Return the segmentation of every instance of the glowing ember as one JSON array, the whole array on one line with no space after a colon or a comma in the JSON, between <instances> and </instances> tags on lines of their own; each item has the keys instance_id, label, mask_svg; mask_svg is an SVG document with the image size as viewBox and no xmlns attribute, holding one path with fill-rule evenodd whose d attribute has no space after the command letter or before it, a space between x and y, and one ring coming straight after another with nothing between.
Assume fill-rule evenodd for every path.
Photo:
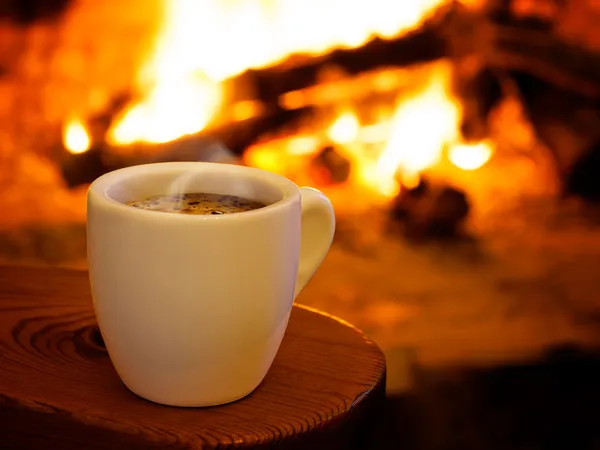
<instances>
[{"instance_id":1,"label":"glowing ember","mask_svg":"<svg viewBox=\"0 0 600 450\"><path fill-rule=\"evenodd\" d=\"M291 154L299 155L306 154L312 154L316 152L320 143L320 140L314 137L310 136L299 136L289 141L288 150Z\"/></svg>"},{"instance_id":2,"label":"glowing ember","mask_svg":"<svg viewBox=\"0 0 600 450\"><path fill-rule=\"evenodd\" d=\"M448 154L448 159L456 166L464 170L474 170L483 166L491 157L493 152L492 145L488 142L481 142L476 144L458 144L451 147Z\"/></svg>"},{"instance_id":3,"label":"glowing ember","mask_svg":"<svg viewBox=\"0 0 600 450\"><path fill-rule=\"evenodd\" d=\"M351 112L340 115L338 118L328 130L328 136L332 142L339 144L348 144L356 140L358 135L360 126L357 117Z\"/></svg>"},{"instance_id":4,"label":"glowing ember","mask_svg":"<svg viewBox=\"0 0 600 450\"><path fill-rule=\"evenodd\" d=\"M221 82L248 69L267 66L280 62L293 54L321 54L336 48L350 48L357 47L376 37L391 38L416 28L439 6L448 0L404 0L396 2L377 0L347 2L338 0L250 0L244 1L218 0L163 0L165 11L164 23L154 53L139 74L137 89L145 96L141 102L130 107L109 132L109 141L114 145L124 145L139 142L161 143L202 130L214 119L221 105Z\"/></svg>"},{"instance_id":5,"label":"glowing ember","mask_svg":"<svg viewBox=\"0 0 600 450\"><path fill-rule=\"evenodd\" d=\"M70 153L79 154L88 151L91 145L91 140L83 124L77 120L71 120L65 127L63 135L63 143L65 147Z\"/></svg>"}]
</instances>

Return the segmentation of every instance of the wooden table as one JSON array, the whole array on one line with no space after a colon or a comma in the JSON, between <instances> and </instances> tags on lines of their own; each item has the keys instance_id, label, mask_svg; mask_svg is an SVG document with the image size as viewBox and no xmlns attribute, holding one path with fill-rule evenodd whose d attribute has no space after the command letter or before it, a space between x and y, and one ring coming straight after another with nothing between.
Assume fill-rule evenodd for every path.
<instances>
[{"instance_id":1,"label":"wooden table","mask_svg":"<svg viewBox=\"0 0 600 450\"><path fill-rule=\"evenodd\" d=\"M235 403L219 407L186 409L161 406L136 397L120 381L111 364L95 324L86 272L55 269L0 267L0 449L136 449L159 448L289 448L328 449L360 447L385 398L385 360L379 348L359 331L343 321L301 306L294 307L287 332L275 361L264 381L252 395Z\"/></svg>"}]
</instances>

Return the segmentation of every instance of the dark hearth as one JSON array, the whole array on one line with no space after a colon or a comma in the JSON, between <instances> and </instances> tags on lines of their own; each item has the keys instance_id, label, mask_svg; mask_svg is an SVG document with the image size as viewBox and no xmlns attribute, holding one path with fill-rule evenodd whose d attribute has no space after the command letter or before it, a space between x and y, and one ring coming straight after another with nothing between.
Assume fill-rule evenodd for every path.
<instances>
[{"instance_id":1,"label":"dark hearth","mask_svg":"<svg viewBox=\"0 0 600 450\"><path fill-rule=\"evenodd\" d=\"M600 424L597 413L600 396L597 380L600 375L600 353L596 351L582 351L575 348L561 356L550 355L519 364L485 368L467 368L451 367L429 369L413 365L416 387L403 395L390 397L385 418L369 449L385 448L390 441L408 450L512 450L516 449L533 450L597 449L600 445Z\"/></svg>"}]
</instances>

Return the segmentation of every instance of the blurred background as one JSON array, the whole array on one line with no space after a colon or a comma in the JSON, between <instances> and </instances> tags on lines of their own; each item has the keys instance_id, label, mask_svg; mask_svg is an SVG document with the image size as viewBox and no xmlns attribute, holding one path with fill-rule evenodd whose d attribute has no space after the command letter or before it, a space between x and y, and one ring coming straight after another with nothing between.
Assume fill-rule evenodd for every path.
<instances>
[{"instance_id":1,"label":"blurred background","mask_svg":"<svg viewBox=\"0 0 600 450\"><path fill-rule=\"evenodd\" d=\"M595 350L600 340L600 213L597 203L600 195L600 4L593 0L171 0L1 0L0 13L0 263L85 268L85 192L90 182L104 172L134 164L181 160L225 162L260 167L322 190L332 199L339 221L331 254L298 301L346 319L368 333L387 353L389 396L418 397L419 416L438 431L415 436L423 448L559 448L576 431L589 448L600 448L599 425L589 411L598 401ZM539 422L540 435L534 438L535 425L523 432L518 411L548 418ZM574 406L589 420L571 420L566 411Z\"/></svg>"}]
</instances>

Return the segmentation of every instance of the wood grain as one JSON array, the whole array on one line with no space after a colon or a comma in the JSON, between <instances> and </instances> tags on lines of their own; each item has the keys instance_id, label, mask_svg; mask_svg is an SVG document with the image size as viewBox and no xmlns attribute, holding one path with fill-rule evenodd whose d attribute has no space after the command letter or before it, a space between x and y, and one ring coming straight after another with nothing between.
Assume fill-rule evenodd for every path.
<instances>
[{"instance_id":1,"label":"wood grain","mask_svg":"<svg viewBox=\"0 0 600 450\"><path fill-rule=\"evenodd\" d=\"M0 267L0 448L19 449L33 448L56 449L229 448L323 448L330 449L358 447L384 399L385 361L381 351L358 330L341 321L304 307L294 307L288 330L275 361L265 380L252 395L236 403L212 408L182 409L157 405L135 396L119 380L104 349L95 325L86 271Z\"/></svg>"}]
</instances>

